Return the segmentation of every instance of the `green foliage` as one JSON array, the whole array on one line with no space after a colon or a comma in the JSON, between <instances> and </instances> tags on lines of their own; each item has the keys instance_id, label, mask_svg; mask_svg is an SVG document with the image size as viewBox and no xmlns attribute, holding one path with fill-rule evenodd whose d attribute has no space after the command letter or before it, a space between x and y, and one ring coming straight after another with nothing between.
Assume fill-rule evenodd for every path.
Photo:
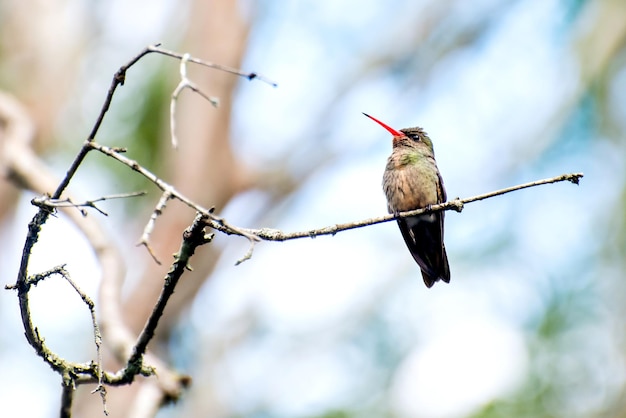
<instances>
[{"instance_id":1,"label":"green foliage","mask_svg":"<svg viewBox=\"0 0 626 418\"><path fill-rule=\"evenodd\" d=\"M596 392L606 392L609 383L597 374L596 362L588 353L602 353L605 349L596 339L598 335L594 325L602 320L602 316L598 313L597 296L589 287L574 288L560 285L546 290L547 301L544 309L529 326L527 336L529 355L528 373L525 381L515 392L489 403L470 417L477 418L494 418L515 417L520 418L576 416L582 412L587 415L595 408L582 400L594 397Z\"/></svg>"},{"instance_id":2,"label":"green foliage","mask_svg":"<svg viewBox=\"0 0 626 418\"><path fill-rule=\"evenodd\" d=\"M112 146L121 146L127 149L126 156L137 161L143 166L158 175L164 177L166 168L163 163L163 152L170 147L169 132L169 102L173 83L164 69L161 68L154 72L146 74L146 78L139 88L133 86L129 94L125 95L122 103L117 106L107 122L116 127L122 135L116 132L106 143ZM119 190L128 191L142 190L149 192L149 197L141 199L125 199L124 203L131 212L139 209L142 201L153 201L160 193L151 182L131 171L126 167L110 159L99 156L98 162L112 177Z\"/></svg>"}]
</instances>

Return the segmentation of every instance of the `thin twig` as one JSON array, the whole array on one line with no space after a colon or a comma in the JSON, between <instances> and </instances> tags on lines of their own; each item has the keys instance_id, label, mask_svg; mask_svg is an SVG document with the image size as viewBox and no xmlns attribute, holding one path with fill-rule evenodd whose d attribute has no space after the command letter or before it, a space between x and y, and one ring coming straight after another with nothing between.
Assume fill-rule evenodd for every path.
<instances>
[{"instance_id":1,"label":"thin twig","mask_svg":"<svg viewBox=\"0 0 626 418\"><path fill-rule=\"evenodd\" d=\"M249 240L249 248L247 252L239 259L235 262L235 266L237 266L246 261L250 259L251 259L257 241L255 240Z\"/></svg>"},{"instance_id":2,"label":"thin twig","mask_svg":"<svg viewBox=\"0 0 626 418\"><path fill-rule=\"evenodd\" d=\"M106 396L105 398L106 391L103 385L103 371L104 371L102 359L102 337L96 316L95 304L78 286L71 278L64 266L61 266L57 272L59 274L71 285L87 306L90 312L94 336L94 340L96 348L97 364L97 372L98 384L96 389L91 393L99 392L102 398L104 414L108 415L106 405Z\"/></svg>"},{"instance_id":3,"label":"thin twig","mask_svg":"<svg viewBox=\"0 0 626 418\"><path fill-rule=\"evenodd\" d=\"M51 197L58 200L66 188L89 151L93 149L85 145L95 140L96 135L100 128L105 116L109 109L115 92L120 85L123 85L126 79L126 72L144 56L150 53L156 53L176 58L182 60L184 55L160 47L160 43L149 46L145 48L117 71L114 75L101 109L96 121L85 143L75 158L63 179ZM230 67L221 65L198 59L190 56L188 61L204 66L247 78L249 80L257 79L270 85L276 87L276 83L254 72L249 73Z\"/></svg>"},{"instance_id":4,"label":"thin twig","mask_svg":"<svg viewBox=\"0 0 626 418\"><path fill-rule=\"evenodd\" d=\"M224 219L214 214L212 209L208 209L196 203L192 200L178 191L171 185L161 179L153 173L135 161L126 157L118 152L113 148L102 145L95 142L90 142L88 146L124 164L145 177L163 191L169 191L172 197L177 199L197 212L202 213L207 219L207 223L210 227L228 235L238 235L246 238L252 241L258 241L259 237L245 229L230 224Z\"/></svg>"},{"instance_id":5,"label":"thin twig","mask_svg":"<svg viewBox=\"0 0 626 418\"><path fill-rule=\"evenodd\" d=\"M279 85L270 79L255 72L244 72L235 68L223 65L213 63L192 57L188 58L190 62L236 75L252 80L256 79L275 87ZM179 59L183 59L184 54L182 54L169 50L160 47L159 44L148 47L149 51L158 53Z\"/></svg>"},{"instance_id":6,"label":"thin twig","mask_svg":"<svg viewBox=\"0 0 626 418\"><path fill-rule=\"evenodd\" d=\"M149 253L157 264L161 265L160 260L156 256L149 243L149 238L153 230L156 223L157 218L161 215L167 204L168 200L172 198L171 190L165 190L162 194L158 202L145 227L137 246L145 246Z\"/></svg>"},{"instance_id":7,"label":"thin twig","mask_svg":"<svg viewBox=\"0 0 626 418\"><path fill-rule=\"evenodd\" d=\"M117 87L124 84L127 70L140 60L144 56L149 53L154 52L153 48L158 48L159 44L148 46L119 69L114 75L104 101L100 112L90 134L70 166L65 176L51 197L57 200L66 188L91 148L84 146L88 143L94 140L107 112L108 111Z\"/></svg>"},{"instance_id":8,"label":"thin twig","mask_svg":"<svg viewBox=\"0 0 626 418\"><path fill-rule=\"evenodd\" d=\"M99 392L101 393L105 414L107 414L106 409L106 405L105 390L103 384L103 370L101 346L102 346L102 336L98 324L96 316L95 304L88 295L84 293L72 279L69 273L65 268L65 265L60 265L42 273L36 274L29 278L28 283L31 286L36 285L41 281L55 274L57 274L64 278L81 298L88 308L90 313L96 348L97 364L96 363L98 387L91 393ZM67 389L65 382L64 384L64 390ZM72 386L75 384L72 379ZM69 395L64 394L64 398Z\"/></svg>"},{"instance_id":9,"label":"thin twig","mask_svg":"<svg viewBox=\"0 0 626 418\"><path fill-rule=\"evenodd\" d=\"M585 175L582 173L572 173L570 174L565 174L550 178L534 181L503 189L493 192L487 193L469 198L463 200L463 203L470 203L476 201L482 200L496 196L523 189L537 186L547 184L555 183L564 181L568 181L574 184L578 185L581 178Z\"/></svg>"},{"instance_id":10,"label":"thin twig","mask_svg":"<svg viewBox=\"0 0 626 418\"><path fill-rule=\"evenodd\" d=\"M246 229L246 232L263 240L270 241L283 241L302 238L314 238L318 236L329 235L334 235L339 232L343 231L391 221L396 219L409 217L431 212L453 210L461 212L465 204L509 193L514 191L546 184L568 181L578 184L584 173L572 173L522 184L475 196L462 199L458 198L447 202L420 209L377 217L353 222L338 224L312 230L286 233L276 229L265 228L259 229Z\"/></svg>"},{"instance_id":11,"label":"thin twig","mask_svg":"<svg viewBox=\"0 0 626 418\"><path fill-rule=\"evenodd\" d=\"M65 207L75 207L79 209L83 207L92 208L105 216L108 216L108 214L96 206L95 203L108 200L127 198L141 196L147 193L143 191L135 192L123 193L105 196L96 199L90 200L80 203L73 202L71 198L59 199L53 199L48 196L39 196L32 199L31 202L34 206L54 208ZM81 210L81 215L85 216L88 214L83 210Z\"/></svg>"},{"instance_id":12,"label":"thin twig","mask_svg":"<svg viewBox=\"0 0 626 418\"><path fill-rule=\"evenodd\" d=\"M219 107L219 99L215 97L209 96L202 91L196 84L187 77L187 64L192 57L186 52L182 57L179 70L181 79L179 83L172 94L170 105L170 128L171 144L175 150L178 146L178 141L176 133L176 108L179 94L187 87L208 101L215 107Z\"/></svg>"}]
</instances>

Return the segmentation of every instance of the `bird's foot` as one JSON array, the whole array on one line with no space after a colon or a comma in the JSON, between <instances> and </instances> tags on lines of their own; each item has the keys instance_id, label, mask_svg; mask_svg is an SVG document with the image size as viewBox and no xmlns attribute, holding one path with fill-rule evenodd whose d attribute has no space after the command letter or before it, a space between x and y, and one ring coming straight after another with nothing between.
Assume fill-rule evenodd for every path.
<instances>
[{"instance_id":1,"label":"bird's foot","mask_svg":"<svg viewBox=\"0 0 626 418\"><path fill-rule=\"evenodd\" d=\"M452 209L460 213L463 209L464 208L464 204L463 203L459 197L456 198L450 202L454 207Z\"/></svg>"}]
</instances>

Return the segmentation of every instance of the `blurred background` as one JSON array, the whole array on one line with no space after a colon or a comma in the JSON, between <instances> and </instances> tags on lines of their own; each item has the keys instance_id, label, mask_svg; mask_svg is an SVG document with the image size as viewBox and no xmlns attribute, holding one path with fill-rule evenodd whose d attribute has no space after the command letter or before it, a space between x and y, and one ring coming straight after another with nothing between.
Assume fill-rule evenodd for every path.
<instances>
[{"instance_id":1,"label":"blurred background","mask_svg":"<svg viewBox=\"0 0 626 418\"><path fill-rule=\"evenodd\" d=\"M626 168L626 3L622 0L442 0L248 1L214 0L158 1L1 0L0 5L0 89L15 96L25 106L36 129L31 146L60 179L94 123L114 72L150 43L163 42L164 47L268 76L278 87L192 66L188 75L222 104L217 109L188 90L181 95L177 114L179 150L169 147L169 98L178 81L178 61L152 54L130 69L96 140L106 145L128 147L128 154L200 203L212 207L235 225L299 231L386 214L386 203L381 188L382 173L392 145L388 133L360 114L366 112L397 128L421 126L430 134L449 198L469 196L562 173L585 172L579 187L566 182L538 187L468 205L462 213L446 213L446 244L453 280L427 290L394 222L317 238L257 245L252 260L233 266L248 248L245 239L220 235L193 258L194 273L184 276L151 347L181 372L191 375L194 384L178 403L161 409L158 417L335 418L362 417L625 417L625 342ZM110 233L128 259L125 313L129 326L138 331L153 306L169 261L194 213L173 201L157 224L152 243L164 266L156 266L144 248L135 247L159 193L132 171L92 154L69 189L83 199L138 190L150 191L148 197L100 204L109 216L91 213ZM3 291L0 295L0 416L58 417L61 380L33 351L24 338L15 292ZM33 318L47 345L69 360L88 361L94 357L88 310L63 281L51 278L32 291ZM63 263L84 291L97 300L100 270L85 240L62 215L46 223L29 271L35 273ZM28 222L36 210L28 203L35 194L0 181L0 269L3 286L14 282ZM125 417L141 382L109 392L109 410L112 417ZM101 416L100 398L80 387L74 416Z\"/></svg>"}]
</instances>

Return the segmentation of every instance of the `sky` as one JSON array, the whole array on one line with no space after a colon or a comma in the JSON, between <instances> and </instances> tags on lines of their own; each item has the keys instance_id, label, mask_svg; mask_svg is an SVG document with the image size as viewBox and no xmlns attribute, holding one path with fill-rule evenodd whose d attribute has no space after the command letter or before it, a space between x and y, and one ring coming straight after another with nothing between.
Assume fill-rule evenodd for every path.
<instances>
[{"instance_id":1,"label":"sky","mask_svg":"<svg viewBox=\"0 0 626 418\"><path fill-rule=\"evenodd\" d=\"M262 167L280 155L293 160L293 172L312 142L332 156L285 205L287 209L271 226L287 231L304 230L385 214L386 206L380 184L391 145L387 133L360 114L366 111L396 128L422 125L433 139L437 161L450 197L464 197L567 172L585 172L580 187L567 183L544 186L468 205L462 213L446 213L446 242L453 281L426 289L394 222L315 239L257 245L253 259L234 268L233 264L247 249L244 241L217 240L226 249L218 270L192 306L189 327L198 340L208 342L251 315L255 332L225 356L209 379L220 380L219 398L244 415L266 410L278 416L307 416L386 392L385 405L400 417L461 417L470 414L497 397L506 396L523 383L533 354L527 342L529 323L546 308L546 295L552 287L593 288L594 266L581 267L577 260L592 258L598 249L587 237L594 235L601 203L616 198L604 185L610 176L624 172L619 144L585 143L575 136L556 145L542 129L561 116L563 103L580 94L575 56L558 32L566 20L559 1L532 0L506 7L479 42L436 61L437 68L421 76L429 50L415 51L419 62L409 62L396 72L371 72L346 88L352 72L382 49L401 50L401 38L435 12L423 2L390 2L384 7L374 1L264 3L263 20L253 31L243 70L257 71L279 82L275 89L261 83L242 83L235 106L233 143L244 161ZM36 390L42 402L27 404L30 416L51 416L49 406L58 403L58 381L42 362L37 363L22 336L15 298L7 292L1 296L1 314L10 329L0 334L3 348L27 354L12 359L0 351L0 388L0 416L23 411L30 390ZM175 38L170 22L178 22L176 2L136 2L137 9L118 0L101 5L106 39L103 54L112 69L102 79L147 44ZM64 287L45 282L37 288L33 299L34 313L50 344L68 355L80 355L89 343L88 311L79 303L54 303L56 299L75 300ZM95 264L76 233L71 233L64 248L54 245L52 239L40 243L32 270L45 270L65 259L75 277L87 277ZM259 194L252 191L234 199L222 213L231 222L245 227ZM448 2L453 18L472 21L481 11L502 8L506 1ZM32 210L25 195L14 223L3 233L20 243ZM1 256L2 265L11 265L7 272L16 272L20 248L12 247ZM611 324L602 316L588 328L591 336L606 336ZM598 338L600 357L617 359L612 341ZM50 219L46 234L67 230L63 219ZM79 281L87 293L97 293L94 281ZM37 376L36 383L19 379L24 369ZM445 25L426 39L445 39ZM363 324L371 319L381 321L380 330ZM622 383L621 377L607 386L608 394ZM589 410L607 398L588 399ZM182 351L201 359L203 355L183 346ZM63 344L79 334L79 345ZM385 358L386 353L404 353L398 358ZM388 351L376 345L398 344ZM318 138L307 138L308 131L320 133Z\"/></svg>"}]
</instances>

